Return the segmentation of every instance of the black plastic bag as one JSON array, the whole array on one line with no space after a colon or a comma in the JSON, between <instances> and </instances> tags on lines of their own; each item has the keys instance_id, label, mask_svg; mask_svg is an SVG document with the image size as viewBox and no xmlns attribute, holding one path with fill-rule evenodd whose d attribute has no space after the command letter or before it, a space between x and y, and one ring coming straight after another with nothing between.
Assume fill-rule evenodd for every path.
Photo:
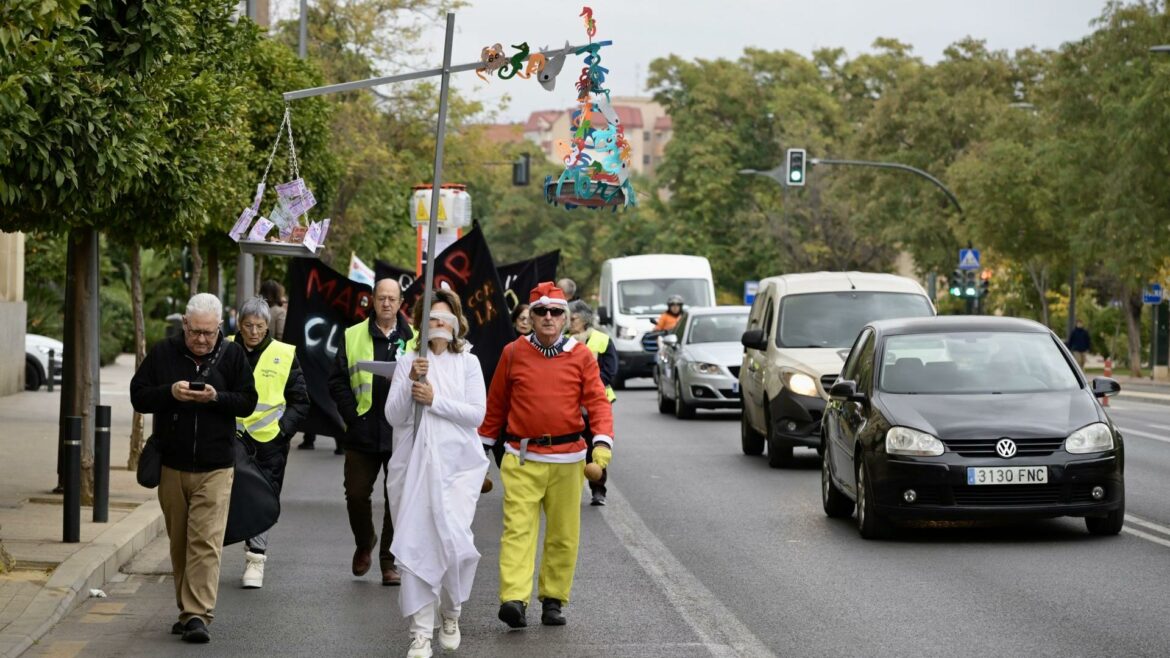
<instances>
[{"instance_id":1,"label":"black plastic bag","mask_svg":"<svg viewBox=\"0 0 1170 658\"><path fill-rule=\"evenodd\" d=\"M227 525L223 545L228 545L240 542L263 533L276 524L280 514L280 505L278 493L259 466L243 440L238 437L234 440L235 468Z\"/></svg>"}]
</instances>

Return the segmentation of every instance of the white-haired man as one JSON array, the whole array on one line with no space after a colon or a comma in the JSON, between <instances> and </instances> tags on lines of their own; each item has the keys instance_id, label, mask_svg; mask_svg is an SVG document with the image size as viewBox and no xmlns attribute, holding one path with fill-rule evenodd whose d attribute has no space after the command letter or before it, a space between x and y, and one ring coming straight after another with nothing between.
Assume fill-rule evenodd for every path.
<instances>
[{"instance_id":1,"label":"white-haired man","mask_svg":"<svg viewBox=\"0 0 1170 658\"><path fill-rule=\"evenodd\" d=\"M155 414L155 434L160 446L162 467L158 494L168 534L179 616L171 631L187 642L206 643L210 638L207 625L211 622L217 597L221 557L234 471L234 447L237 417L248 417L255 409L258 397L244 348L221 335L222 304L213 294L199 293L189 300L183 320L183 332L155 344L129 384L132 404L137 412Z\"/></svg>"}]
</instances>

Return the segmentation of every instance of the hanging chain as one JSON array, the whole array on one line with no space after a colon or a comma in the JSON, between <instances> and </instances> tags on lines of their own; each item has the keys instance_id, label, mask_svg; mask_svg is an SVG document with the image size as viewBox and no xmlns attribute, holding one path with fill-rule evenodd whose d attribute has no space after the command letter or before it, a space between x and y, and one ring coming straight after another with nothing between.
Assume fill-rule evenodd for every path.
<instances>
[{"instance_id":1,"label":"hanging chain","mask_svg":"<svg viewBox=\"0 0 1170 658\"><path fill-rule=\"evenodd\" d=\"M280 128L276 128L276 142L273 146L273 152L268 153L268 165L264 166L264 175L260 180L261 185L266 184L268 180L268 173L273 167L273 161L276 157L276 150L281 144L281 137L284 132L284 125L289 123L289 107L288 103L284 103L284 118L282 119Z\"/></svg>"},{"instance_id":2,"label":"hanging chain","mask_svg":"<svg viewBox=\"0 0 1170 658\"><path fill-rule=\"evenodd\" d=\"M295 180L300 178L299 169L299 164L297 158L293 136L290 106L286 103L285 117L288 135L289 157L289 168L292 175L291 180Z\"/></svg>"}]
</instances>

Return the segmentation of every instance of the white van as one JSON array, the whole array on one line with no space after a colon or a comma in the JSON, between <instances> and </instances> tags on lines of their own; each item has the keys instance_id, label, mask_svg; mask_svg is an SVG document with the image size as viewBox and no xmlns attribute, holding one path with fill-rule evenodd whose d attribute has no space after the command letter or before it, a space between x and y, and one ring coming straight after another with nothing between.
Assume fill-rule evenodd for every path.
<instances>
[{"instance_id":1,"label":"white van","mask_svg":"<svg viewBox=\"0 0 1170 658\"><path fill-rule=\"evenodd\" d=\"M877 320L910 317L929 317L937 313L931 300L917 281L896 275L854 272L820 272L773 276L761 281L749 315L747 329L743 335L744 355L738 375L743 401L741 440L744 454L759 455L767 448L770 466L777 468L792 464L794 446L821 448L821 421L829 391L863 325Z\"/></svg>"},{"instance_id":2,"label":"white van","mask_svg":"<svg viewBox=\"0 0 1170 658\"><path fill-rule=\"evenodd\" d=\"M676 293L684 299L684 308L715 306L715 292L710 264L705 257L684 255L650 254L609 259L602 264L597 317L599 329L608 334L615 344L619 360L618 372L613 383L615 389L623 388L626 378L652 377L658 344L656 336L646 337L647 332L652 331L659 315L666 310L666 299Z\"/></svg>"}]
</instances>

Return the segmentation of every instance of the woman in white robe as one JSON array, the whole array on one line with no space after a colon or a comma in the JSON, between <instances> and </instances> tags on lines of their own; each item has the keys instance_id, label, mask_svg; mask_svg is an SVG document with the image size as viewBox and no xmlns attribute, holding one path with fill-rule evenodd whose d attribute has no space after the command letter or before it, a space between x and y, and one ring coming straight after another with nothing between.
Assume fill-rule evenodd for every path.
<instances>
[{"instance_id":1,"label":"woman in white robe","mask_svg":"<svg viewBox=\"0 0 1170 658\"><path fill-rule=\"evenodd\" d=\"M402 577L399 599L402 615L411 619L411 642L407 658L431 657L436 606L441 614L440 646L450 651L458 648L461 639L458 622L462 603L469 599L479 557L471 527L476 506L489 463L476 430L485 414L485 387L479 362L464 339L468 327L457 295L448 290L435 290L435 299L424 320L421 298L414 311L415 327L429 321L428 358L420 360L416 351L399 358L384 411L394 431L393 454L388 466L389 498L396 531L391 548ZM415 409L423 408L417 435L414 430Z\"/></svg>"}]
</instances>

